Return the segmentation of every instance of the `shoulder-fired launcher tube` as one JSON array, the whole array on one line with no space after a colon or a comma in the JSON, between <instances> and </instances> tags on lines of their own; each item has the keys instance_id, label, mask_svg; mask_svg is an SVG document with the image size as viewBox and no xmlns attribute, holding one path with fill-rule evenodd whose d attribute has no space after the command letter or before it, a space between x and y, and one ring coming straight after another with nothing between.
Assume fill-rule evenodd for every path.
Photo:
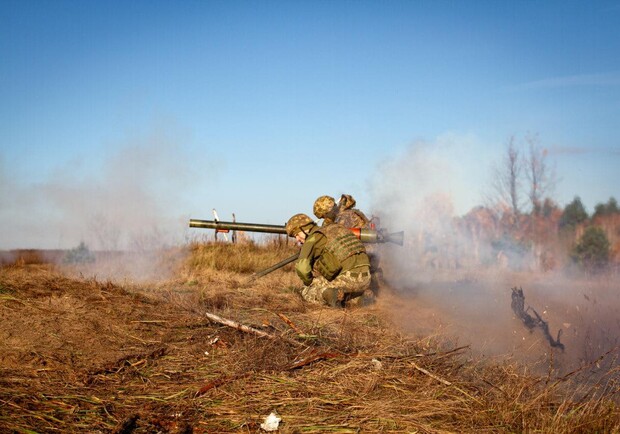
<instances>
[{"instance_id":1,"label":"shoulder-fired launcher tube","mask_svg":"<svg viewBox=\"0 0 620 434\"><path fill-rule=\"evenodd\" d=\"M230 230L267 233L280 234L286 234L285 225L275 225L248 223L230 222L207 220L190 219L189 226L195 228L212 229L222 232L227 232ZM402 246L404 233L400 232L387 234L382 231L368 229L354 228L349 228L363 243L382 243L389 242Z\"/></svg>"},{"instance_id":2,"label":"shoulder-fired launcher tube","mask_svg":"<svg viewBox=\"0 0 620 434\"><path fill-rule=\"evenodd\" d=\"M223 231L234 230L252 232L256 232L280 234L286 234L285 225L271 225L263 224L245 223L231 222L207 220L190 219L189 227L208 229L214 229L217 231Z\"/></svg>"}]
</instances>

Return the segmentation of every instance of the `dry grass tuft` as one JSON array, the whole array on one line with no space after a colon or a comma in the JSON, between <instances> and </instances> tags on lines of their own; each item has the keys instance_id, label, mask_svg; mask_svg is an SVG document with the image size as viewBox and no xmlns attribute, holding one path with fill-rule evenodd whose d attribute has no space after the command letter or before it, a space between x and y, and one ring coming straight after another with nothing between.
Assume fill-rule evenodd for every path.
<instances>
[{"instance_id":1,"label":"dry grass tuft","mask_svg":"<svg viewBox=\"0 0 620 434\"><path fill-rule=\"evenodd\" d=\"M217 271L226 271L238 273L252 273L266 268L295 253L299 250L291 244L273 243L268 247L262 246L252 242L237 244L221 243L215 242L204 244L193 244L189 246L191 253L191 258L188 263L189 269L204 271L208 270Z\"/></svg>"}]
</instances>

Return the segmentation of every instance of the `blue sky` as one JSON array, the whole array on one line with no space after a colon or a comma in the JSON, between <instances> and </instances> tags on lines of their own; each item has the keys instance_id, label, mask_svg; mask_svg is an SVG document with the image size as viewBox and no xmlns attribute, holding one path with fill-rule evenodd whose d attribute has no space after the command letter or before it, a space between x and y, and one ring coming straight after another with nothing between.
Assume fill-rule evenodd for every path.
<instances>
[{"instance_id":1,"label":"blue sky","mask_svg":"<svg viewBox=\"0 0 620 434\"><path fill-rule=\"evenodd\" d=\"M190 217L211 219L211 208L217 208L223 220L235 211L238 220L282 223L295 212L311 212L313 199L323 194L353 193L363 209L380 213L386 167L413 171L425 161L443 159L442 172L433 175L423 190L418 185L404 186L414 196L436 190L449 193L459 214L482 202L494 162L500 160L509 136L536 133L558 174L558 182L553 197L563 206L578 194L591 213L595 204L619 196L620 174L620 1L404 1L263 1L259 2L157 1L0 1L0 247L65 247L89 236L89 222L96 215L115 225L158 225L157 215L175 222ZM397 165L421 148L429 157ZM48 232L36 227L42 219L50 224Z\"/></svg>"}]
</instances>

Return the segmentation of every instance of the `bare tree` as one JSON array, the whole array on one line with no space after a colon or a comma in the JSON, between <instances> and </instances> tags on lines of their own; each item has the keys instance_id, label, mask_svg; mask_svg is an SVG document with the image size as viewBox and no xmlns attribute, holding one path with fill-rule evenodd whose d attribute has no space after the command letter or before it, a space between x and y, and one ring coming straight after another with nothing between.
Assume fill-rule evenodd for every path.
<instances>
[{"instance_id":1,"label":"bare tree","mask_svg":"<svg viewBox=\"0 0 620 434\"><path fill-rule=\"evenodd\" d=\"M545 196L550 195L555 187L556 181L555 170L547 163L547 151L540 146L538 135L529 133L526 137L525 140L529 147L529 155L524 159L525 173L528 184L528 197L534 214L538 214L542 209L542 204Z\"/></svg>"},{"instance_id":2,"label":"bare tree","mask_svg":"<svg viewBox=\"0 0 620 434\"><path fill-rule=\"evenodd\" d=\"M506 152L500 164L494 168L493 188L496 199L492 201L509 208L515 217L519 215L521 211L520 188L520 180L522 169L522 160L515 143L515 136L513 135L508 140L506 148Z\"/></svg>"}]
</instances>

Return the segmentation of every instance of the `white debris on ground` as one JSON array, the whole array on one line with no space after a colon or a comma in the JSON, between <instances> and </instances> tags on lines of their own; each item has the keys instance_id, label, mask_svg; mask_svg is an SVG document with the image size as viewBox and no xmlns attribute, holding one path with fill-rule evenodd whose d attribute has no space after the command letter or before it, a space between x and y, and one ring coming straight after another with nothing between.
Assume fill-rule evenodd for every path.
<instances>
[{"instance_id":1,"label":"white debris on ground","mask_svg":"<svg viewBox=\"0 0 620 434\"><path fill-rule=\"evenodd\" d=\"M377 359L373 358L371 361L375 370L381 370L383 367L382 362Z\"/></svg>"},{"instance_id":2,"label":"white debris on ground","mask_svg":"<svg viewBox=\"0 0 620 434\"><path fill-rule=\"evenodd\" d=\"M262 430L269 432L278 430L279 423L281 419L276 413L272 412L269 416L266 417L264 422L260 426Z\"/></svg>"}]
</instances>

